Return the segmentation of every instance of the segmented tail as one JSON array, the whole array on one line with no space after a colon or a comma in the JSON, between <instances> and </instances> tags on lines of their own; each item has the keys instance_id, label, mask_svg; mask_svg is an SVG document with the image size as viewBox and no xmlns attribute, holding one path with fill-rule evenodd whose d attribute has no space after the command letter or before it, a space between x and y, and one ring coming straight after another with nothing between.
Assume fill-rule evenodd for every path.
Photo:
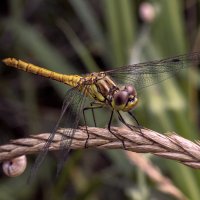
<instances>
[{"instance_id":1,"label":"segmented tail","mask_svg":"<svg viewBox=\"0 0 200 200\"><path fill-rule=\"evenodd\" d=\"M24 71L38 75L51 79L61 82L70 86L75 87L77 86L79 81L81 78L81 76L75 75L67 75L51 71L44 68L42 68L38 66L36 66L30 63L27 63L21 60L18 60L14 58L7 58L2 60L7 66L13 67Z\"/></svg>"}]
</instances>

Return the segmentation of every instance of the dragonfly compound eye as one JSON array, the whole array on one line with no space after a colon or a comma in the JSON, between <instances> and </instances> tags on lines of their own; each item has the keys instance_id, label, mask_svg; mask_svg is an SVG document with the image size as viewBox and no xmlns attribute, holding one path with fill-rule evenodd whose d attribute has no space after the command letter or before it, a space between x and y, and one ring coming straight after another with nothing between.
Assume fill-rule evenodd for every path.
<instances>
[{"instance_id":1,"label":"dragonfly compound eye","mask_svg":"<svg viewBox=\"0 0 200 200\"><path fill-rule=\"evenodd\" d=\"M129 96L128 92L124 90L122 91L120 91L114 94L114 101L117 106L119 106L127 103Z\"/></svg>"},{"instance_id":2,"label":"dragonfly compound eye","mask_svg":"<svg viewBox=\"0 0 200 200\"><path fill-rule=\"evenodd\" d=\"M136 90L135 89L132 85L127 85L126 84L125 89L128 93L129 95L136 96L137 94Z\"/></svg>"}]
</instances>

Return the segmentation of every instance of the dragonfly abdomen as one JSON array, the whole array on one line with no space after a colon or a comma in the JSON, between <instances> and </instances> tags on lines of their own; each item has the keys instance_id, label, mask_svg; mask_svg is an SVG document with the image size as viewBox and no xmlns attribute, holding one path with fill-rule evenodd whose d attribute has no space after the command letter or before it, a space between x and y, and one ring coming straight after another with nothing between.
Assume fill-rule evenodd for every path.
<instances>
[{"instance_id":1,"label":"dragonfly abdomen","mask_svg":"<svg viewBox=\"0 0 200 200\"><path fill-rule=\"evenodd\" d=\"M48 70L44 68L28 63L25 62L21 60L18 60L14 58L7 58L2 61L8 66L13 67L24 71L38 75L45 77L61 82L70 86L75 87L79 84L78 83L82 77L77 75L68 75L62 74Z\"/></svg>"}]
</instances>

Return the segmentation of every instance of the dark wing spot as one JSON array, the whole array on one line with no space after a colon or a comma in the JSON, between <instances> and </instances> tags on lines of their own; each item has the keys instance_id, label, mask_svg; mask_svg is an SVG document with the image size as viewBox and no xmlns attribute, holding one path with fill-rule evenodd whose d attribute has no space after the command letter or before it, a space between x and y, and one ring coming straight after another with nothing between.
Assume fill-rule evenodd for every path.
<instances>
[{"instance_id":1,"label":"dark wing spot","mask_svg":"<svg viewBox=\"0 0 200 200\"><path fill-rule=\"evenodd\" d=\"M170 61L174 62L180 62L180 59L176 58L175 58Z\"/></svg>"}]
</instances>

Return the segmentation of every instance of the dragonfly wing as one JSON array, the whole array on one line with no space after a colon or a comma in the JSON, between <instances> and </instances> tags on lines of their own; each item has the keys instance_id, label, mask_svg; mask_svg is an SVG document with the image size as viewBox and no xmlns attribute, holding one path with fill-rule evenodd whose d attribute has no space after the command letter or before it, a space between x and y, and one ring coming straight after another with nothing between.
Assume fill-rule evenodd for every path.
<instances>
[{"instance_id":1,"label":"dragonfly wing","mask_svg":"<svg viewBox=\"0 0 200 200\"><path fill-rule=\"evenodd\" d=\"M66 94L65 98L63 102L62 110L59 118L55 126L55 127L49 137L42 150L38 155L34 164L31 170L30 176L29 179L30 180L33 178L36 173L38 169L44 160L56 133L56 132L64 118L68 121L73 114L75 116L75 120L73 120L73 123L70 129L66 133L62 134L67 136L63 136L62 135L61 147L61 151L63 151L64 146L65 148L67 153L69 153L70 145L71 145L71 141L65 142L63 142L67 137L68 136L73 135L75 130L74 130L78 125L80 117L79 113L82 108L84 105L85 99L86 97L75 87L70 89L69 89Z\"/></svg>"},{"instance_id":2,"label":"dragonfly wing","mask_svg":"<svg viewBox=\"0 0 200 200\"><path fill-rule=\"evenodd\" d=\"M122 84L131 84L138 90L150 86L159 82L161 82L169 78L177 73L181 70L187 67L192 64L196 65L200 63L200 54L198 53L192 53L190 54L182 55L161 60L130 65L125 66L112 70L106 71L105 73L116 81L117 83Z\"/></svg>"},{"instance_id":3,"label":"dragonfly wing","mask_svg":"<svg viewBox=\"0 0 200 200\"><path fill-rule=\"evenodd\" d=\"M67 159L69 151L70 151L70 147L72 143L72 139L71 139L75 133L77 127L78 127L80 119L80 113L82 113L85 104L86 96L84 94L87 89L88 86L85 86L82 90L82 92L76 90L75 93L76 93L73 97L72 104L66 112L66 116L65 118L66 120L70 119L71 116L72 118L72 112L73 114L73 122L69 129L65 130L62 134L62 137L60 145L60 149L59 160L57 170L57 175L58 175L63 167L64 164ZM64 123L67 124L67 123L68 122ZM66 100L67 102L67 99Z\"/></svg>"}]
</instances>

